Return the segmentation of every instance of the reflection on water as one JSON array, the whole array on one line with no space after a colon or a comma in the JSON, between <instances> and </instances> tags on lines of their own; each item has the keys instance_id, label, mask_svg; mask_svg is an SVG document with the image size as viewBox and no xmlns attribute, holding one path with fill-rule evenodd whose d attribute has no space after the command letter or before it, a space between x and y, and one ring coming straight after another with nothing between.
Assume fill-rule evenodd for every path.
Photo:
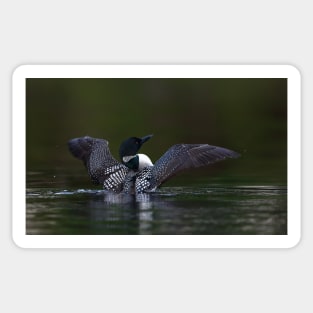
<instances>
[{"instance_id":1,"label":"reflection on water","mask_svg":"<svg viewBox=\"0 0 313 313\"><path fill-rule=\"evenodd\" d=\"M26 198L27 234L170 234L228 234L287 234L287 188L273 185L261 186L230 186L220 185L177 187L164 187L155 193L134 196L128 195L107 193L102 190L82 189L75 189L61 190L57 188L40 187L36 184L28 184Z\"/></svg>"}]
</instances>

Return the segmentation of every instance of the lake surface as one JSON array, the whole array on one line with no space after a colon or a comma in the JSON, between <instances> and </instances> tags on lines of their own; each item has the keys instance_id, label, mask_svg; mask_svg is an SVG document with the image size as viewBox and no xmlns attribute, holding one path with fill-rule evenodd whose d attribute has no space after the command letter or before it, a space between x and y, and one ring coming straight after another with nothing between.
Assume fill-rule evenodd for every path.
<instances>
[{"instance_id":1,"label":"lake surface","mask_svg":"<svg viewBox=\"0 0 313 313\"><path fill-rule=\"evenodd\" d=\"M229 182L222 178L209 183L203 179L188 180L183 184L175 186L171 185L162 187L155 193L134 196L108 193L102 190L100 186L86 185L86 175L73 177L73 172L64 170L61 178L44 171L27 172L26 209L26 234L60 235L67 234L104 235L109 234L118 235L133 234L169 235L182 234L213 235L278 235L287 234L287 188L278 184L245 184L241 181ZM173 182L179 184L181 181Z\"/></svg>"}]
</instances>

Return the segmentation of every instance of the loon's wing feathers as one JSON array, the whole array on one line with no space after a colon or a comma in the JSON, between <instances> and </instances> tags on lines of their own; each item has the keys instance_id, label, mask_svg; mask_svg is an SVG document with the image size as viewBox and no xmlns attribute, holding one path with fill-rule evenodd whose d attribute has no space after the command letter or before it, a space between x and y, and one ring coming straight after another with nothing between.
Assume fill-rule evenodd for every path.
<instances>
[{"instance_id":1,"label":"loon's wing feathers","mask_svg":"<svg viewBox=\"0 0 313 313\"><path fill-rule=\"evenodd\" d=\"M111 153L108 146L108 141L87 136L83 137L71 139L68 143L69 150L75 157L83 161L87 169L91 179L94 184L104 184L105 189L116 191L118 191L122 188L122 184L128 172L128 168L116 160Z\"/></svg>"},{"instance_id":2,"label":"loon's wing feathers","mask_svg":"<svg viewBox=\"0 0 313 313\"><path fill-rule=\"evenodd\" d=\"M151 178L151 187L155 188L160 185L179 172L185 170L192 168L195 168L208 165L227 158L235 158L241 156L237 153L225 148L204 144L176 144L167 150L163 156L153 166Z\"/></svg>"}]
</instances>

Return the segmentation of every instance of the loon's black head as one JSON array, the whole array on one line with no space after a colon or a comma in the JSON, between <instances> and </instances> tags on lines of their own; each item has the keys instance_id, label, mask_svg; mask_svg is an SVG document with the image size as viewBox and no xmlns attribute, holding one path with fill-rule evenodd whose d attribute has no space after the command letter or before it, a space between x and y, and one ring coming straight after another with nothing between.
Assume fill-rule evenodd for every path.
<instances>
[{"instance_id":1,"label":"loon's black head","mask_svg":"<svg viewBox=\"0 0 313 313\"><path fill-rule=\"evenodd\" d=\"M138 167L138 160L136 163L136 158L134 158L138 152L142 145L144 143L150 139L153 135L148 135L141 138L135 137L131 137L122 142L119 149L119 154L120 158L125 165L133 169L139 168Z\"/></svg>"}]
</instances>

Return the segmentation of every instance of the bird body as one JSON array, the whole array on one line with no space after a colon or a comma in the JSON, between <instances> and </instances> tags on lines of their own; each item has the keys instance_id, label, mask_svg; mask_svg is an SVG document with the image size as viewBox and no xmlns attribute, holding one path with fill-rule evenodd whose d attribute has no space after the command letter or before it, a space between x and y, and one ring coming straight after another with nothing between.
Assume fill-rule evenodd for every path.
<instances>
[{"instance_id":1,"label":"bird body","mask_svg":"<svg viewBox=\"0 0 313 313\"><path fill-rule=\"evenodd\" d=\"M118 193L123 192L128 194L150 192L154 191L162 184L175 175L184 170L208 165L227 158L236 158L240 156L237 152L224 148L205 144L177 144L171 147L153 164L150 158L146 155L137 153L143 144L153 136L149 135L141 138L135 137L131 137L122 142L119 151L121 162L118 161L112 156L108 146L108 141L87 136L78 138L71 139L68 143L70 152L77 158L83 161L94 184L102 184L104 189Z\"/></svg>"},{"instance_id":2,"label":"bird body","mask_svg":"<svg viewBox=\"0 0 313 313\"><path fill-rule=\"evenodd\" d=\"M149 166L153 166L153 164L151 160L147 155L143 154L138 154L139 160L139 171L143 170L145 167Z\"/></svg>"}]
</instances>

